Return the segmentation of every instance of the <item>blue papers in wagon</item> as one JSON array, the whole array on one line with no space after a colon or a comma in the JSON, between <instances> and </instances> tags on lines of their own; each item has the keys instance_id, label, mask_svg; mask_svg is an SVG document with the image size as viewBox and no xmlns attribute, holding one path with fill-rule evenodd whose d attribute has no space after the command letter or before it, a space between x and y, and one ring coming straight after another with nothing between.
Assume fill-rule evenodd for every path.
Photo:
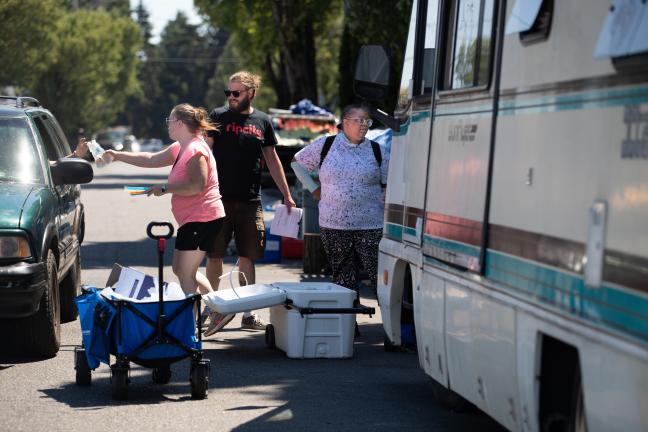
<instances>
[{"instance_id":1,"label":"blue papers in wagon","mask_svg":"<svg viewBox=\"0 0 648 432\"><path fill-rule=\"evenodd\" d=\"M278 305L284 303L286 296L285 291L271 285L261 284L256 284L228 289L219 290L203 296L203 301L212 309L223 314L229 314L256 310Z\"/></svg>"}]
</instances>

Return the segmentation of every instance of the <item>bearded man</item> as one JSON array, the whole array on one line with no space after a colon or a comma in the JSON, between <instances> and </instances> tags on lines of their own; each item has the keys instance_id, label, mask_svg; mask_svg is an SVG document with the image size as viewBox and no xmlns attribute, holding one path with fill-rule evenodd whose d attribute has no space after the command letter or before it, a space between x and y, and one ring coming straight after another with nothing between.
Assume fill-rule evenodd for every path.
<instances>
[{"instance_id":1,"label":"bearded man","mask_svg":"<svg viewBox=\"0 0 648 432\"><path fill-rule=\"evenodd\" d=\"M207 276L214 290L218 289L219 278L223 273L223 258L233 234L239 261L239 269L245 276L245 281L249 284L255 284L255 271L254 260L263 258L265 247L265 229L260 194L262 164L260 159L263 157L273 179L282 194L289 212L295 204L291 195L280 160L275 149L277 142L270 117L266 114L252 107L252 103L260 87L261 81L259 76L246 71L235 72L229 79L228 86L224 92L227 99L227 106L214 109L210 115L212 121L218 125L218 131L211 134L207 141L212 147L218 169L219 184L226 215L221 229L215 240L214 252L208 254ZM216 314L211 316L211 321L204 335L209 336L219 331L235 316ZM264 330L265 324L257 315L246 312L242 319L242 328Z\"/></svg>"}]
</instances>

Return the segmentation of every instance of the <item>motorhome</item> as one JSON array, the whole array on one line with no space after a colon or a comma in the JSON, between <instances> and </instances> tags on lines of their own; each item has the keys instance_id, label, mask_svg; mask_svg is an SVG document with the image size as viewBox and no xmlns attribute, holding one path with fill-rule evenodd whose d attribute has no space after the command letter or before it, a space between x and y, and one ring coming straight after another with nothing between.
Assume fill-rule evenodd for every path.
<instances>
[{"instance_id":1,"label":"motorhome","mask_svg":"<svg viewBox=\"0 0 648 432\"><path fill-rule=\"evenodd\" d=\"M386 200L384 232L380 245L378 293L387 349L397 348L411 339L437 396L454 406L468 400L511 431L648 431L648 5L643 0L515 0L414 0L395 117L401 128L393 137ZM360 79L371 85L372 77Z\"/></svg>"}]
</instances>

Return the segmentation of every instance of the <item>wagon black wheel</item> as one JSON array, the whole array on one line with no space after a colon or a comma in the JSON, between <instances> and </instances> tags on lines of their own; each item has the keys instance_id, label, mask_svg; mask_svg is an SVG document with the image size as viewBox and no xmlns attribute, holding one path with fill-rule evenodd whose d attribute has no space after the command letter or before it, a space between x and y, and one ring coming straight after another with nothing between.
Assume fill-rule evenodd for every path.
<instances>
[{"instance_id":1,"label":"wagon black wheel","mask_svg":"<svg viewBox=\"0 0 648 432\"><path fill-rule=\"evenodd\" d=\"M128 368L120 366L114 365L111 368L111 388L112 398L116 400L126 400L128 396Z\"/></svg>"},{"instance_id":2,"label":"wagon black wheel","mask_svg":"<svg viewBox=\"0 0 648 432\"><path fill-rule=\"evenodd\" d=\"M87 386L91 385L91 370L88 363L85 350L82 348L75 348L75 360L76 380L76 384L82 386Z\"/></svg>"},{"instance_id":3,"label":"wagon black wheel","mask_svg":"<svg viewBox=\"0 0 648 432\"><path fill-rule=\"evenodd\" d=\"M276 347L275 334L274 327L271 323L266 326L265 333L265 342L267 347L271 349L277 348Z\"/></svg>"},{"instance_id":4,"label":"wagon black wheel","mask_svg":"<svg viewBox=\"0 0 648 432\"><path fill-rule=\"evenodd\" d=\"M209 364L208 360L202 360L198 362L192 363L190 375L191 393L192 399L197 399L201 400L207 398L209 379Z\"/></svg>"},{"instance_id":5,"label":"wagon black wheel","mask_svg":"<svg viewBox=\"0 0 648 432\"><path fill-rule=\"evenodd\" d=\"M152 376L153 382L157 384L164 384L168 383L172 375L170 367L168 365L163 367L153 369Z\"/></svg>"}]
</instances>

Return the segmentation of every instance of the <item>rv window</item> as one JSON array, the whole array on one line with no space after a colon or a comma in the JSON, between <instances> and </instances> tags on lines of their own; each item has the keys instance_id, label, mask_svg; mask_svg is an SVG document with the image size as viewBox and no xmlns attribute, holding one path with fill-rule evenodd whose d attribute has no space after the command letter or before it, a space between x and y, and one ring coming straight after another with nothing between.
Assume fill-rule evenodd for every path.
<instances>
[{"instance_id":1,"label":"rv window","mask_svg":"<svg viewBox=\"0 0 648 432\"><path fill-rule=\"evenodd\" d=\"M399 92L397 111L401 111L406 109L412 97L413 85L414 59L414 52L416 24L416 20L418 5L418 1L415 0L413 3L409 29L406 48L403 67L402 76Z\"/></svg>"},{"instance_id":2,"label":"rv window","mask_svg":"<svg viewBox=\"0 0 648 432\"><path fill-rule=\"evenodd\" d=\"M452 39L448 41L448 50L446 60L447 72L444 89L461 89L486 85L489 83L492 46L494 7L494 0L457 0L453 5L450 15L450 30L447 34L452 35Z\"/></svg>"},{"instance_id":3,"label":"rv window","mask_svg":"<svg viewBox=\"0 0 648 432\"><path fill-rule=\"evenodd\" d=\"M644 1L632 1L614 0L604 24L598 39L594 54L594 58L605 58L609 57L616 58L648 53L648 4Z\"/></svg>"},{"instance_id":4,"label":"rv window","mask_svg":"<svg viewBox=\"0 0 648 432\"><path fill-rule=\"evenodd\" d=\"M505 33L509 35L521 32L528 31L533 25L536 20L538 13L543 2L542 0L517 0L507 23Z\"/></svg>"},{"instance_id":5,"label":"rv window","mask_svg":"<svg viewBox=\"0 0 648 432\"><path fill-rule=\"evenodd\" d=\"M428 94L432 93L432 89L434 82L434 67L437 42L436 44L438 13L438 0L429 0L427 6L425 34L422 70L422 75L423 85L422 83L423 94Z\"/></svg>"},{"instance_id":6,"label":"rv window","mask_svg":"<svg viewBox=\"0 0 648 432\"><path fill-rule=\"evenodd\" d=\"M519 36L521 41L525 46L536 42L544 41L548 38L551 26L554 6L554 0L544 0L537 15L535 20L532 25L528 30L520 32Z\"/></svg>"}]
</instances>

